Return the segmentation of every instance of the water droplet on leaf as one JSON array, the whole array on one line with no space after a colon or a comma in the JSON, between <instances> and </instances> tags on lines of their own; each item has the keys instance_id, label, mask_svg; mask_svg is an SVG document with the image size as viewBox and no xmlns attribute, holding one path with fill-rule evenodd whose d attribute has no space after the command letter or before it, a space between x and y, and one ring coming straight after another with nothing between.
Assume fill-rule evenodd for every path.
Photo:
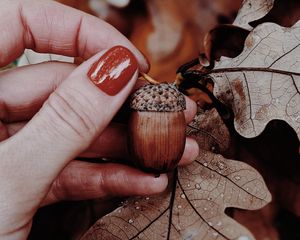
<instances>
[{"instance_id":1,"label":"water droplet on leaf","mask_svg":"<svg viewBox=\"0 0 300 240\"><path fill-rule=\"evenodd\" d=\"M225 166L224 162L221 161L217 163L218 168L222 170L226 167Z\"/></svg>"},{"instance_id":2,"label":"water droplet on leaf","mask_svg":"<svg viewBox=\"0 0 300 240\"><path fill-rule=\"evenodd\" d=\"M233 178L235 178L235 180L240 180L241 178L241 176L237 175Z\"/></svg>"},{"instance_id":3,"label":"water droplet on leaf","mask_svg":"<svg viewBox=\"0 0 300 240\"><path fill-rule=\"evenodd\" d=\"M128 222L129 223L131 224L135 222L131 219L129 219Z\"/></svg>"}]
</instances>

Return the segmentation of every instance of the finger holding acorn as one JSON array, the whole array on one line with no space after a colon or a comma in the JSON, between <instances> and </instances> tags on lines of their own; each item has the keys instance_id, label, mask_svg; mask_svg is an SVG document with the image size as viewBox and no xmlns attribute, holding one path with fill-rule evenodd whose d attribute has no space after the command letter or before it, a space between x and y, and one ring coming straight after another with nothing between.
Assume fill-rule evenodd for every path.
<instances>
[{"instance_id":1,"label":"finger holding acorn","mask_svg":"<svg viewBox=\"0 0 300 240\"><path fill-rule=\"evenodd\" d=\"M175 168L182 157L185 148L186 138L186 122L184 114L186 107L186 103L184 95L178 91L176 87L172 84L164 83L150 83L140 88L131 96L130 100L131 114L129 119L128 132L128 148L130 156L137 167L147 172L160 173L169 172ZM147 75L145 76L149 79Z\"/></svg>"}]
</instances>

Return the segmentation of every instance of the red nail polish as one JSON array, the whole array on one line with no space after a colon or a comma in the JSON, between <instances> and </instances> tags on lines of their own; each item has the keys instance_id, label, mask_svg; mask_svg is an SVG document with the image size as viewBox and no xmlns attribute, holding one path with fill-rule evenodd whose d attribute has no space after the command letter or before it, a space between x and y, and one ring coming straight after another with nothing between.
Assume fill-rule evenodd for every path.
<instances>
[{"instance_id":1,"label":"red nail polish","mask_svg":"<svg viewBox=\"0 0 300 240\"><path fill-rule=\"evenodd\" d=\"M122 46L115 46L107 51L104 55L102 55L98 61L93 64L89 71L87 75L97 87L109 95L116 95L128 82L132 77L138 67L137 61L134 55L126 48Z\"/></svg>"}]
</instances>

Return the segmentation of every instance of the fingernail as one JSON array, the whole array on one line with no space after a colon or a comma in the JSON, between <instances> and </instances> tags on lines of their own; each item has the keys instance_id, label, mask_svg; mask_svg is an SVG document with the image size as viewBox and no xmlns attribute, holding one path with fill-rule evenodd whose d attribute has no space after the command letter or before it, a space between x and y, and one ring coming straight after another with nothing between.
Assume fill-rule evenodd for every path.
<instances>
[{"instance_id":1,"label":"fingernail","mask_svg":"<svg viewBox=\"0 0 300 240\"><path fill-rule=\"evenodd\" d=\"M148 186L151 190L150 192L154 194L156 193L160 193L164 191L167 188L168 184L168 178L166 174L162 174L157 178L152 178L152 180L151 182L149 178L149 182L152 185Z\"/></svg>"},{"instance_id":2,"label":"fingernail","mask_svg":"<svg viewBox=\"0 0 300 240\"><path fill-rule=\"evenodd\" d=\"M107 94L111 96L116 95L128 82L132 77L138 67L137 61L133 54L126 48L122 46L115 46L109 50L99 58L99 60L94 63L87 74L91 81L101 90Z\"/></svg>"}]
</instances>

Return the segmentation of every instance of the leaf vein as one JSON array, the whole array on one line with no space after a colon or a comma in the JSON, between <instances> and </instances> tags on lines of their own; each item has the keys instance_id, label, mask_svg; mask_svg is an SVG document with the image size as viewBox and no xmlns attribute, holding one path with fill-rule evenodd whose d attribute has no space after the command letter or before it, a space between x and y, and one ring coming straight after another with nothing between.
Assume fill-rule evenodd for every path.
<instances>
[{"instance_id":1,"label":"leaf vein","mask_svg":"<svg viewBox=\"0 0 300 240\"><path fill-rule=\"evenodd\" d=\"M296 45L295 47L288 51L284 54L275 60L268 68L271 68L274 64L287 55L293 51L300 46L300 44Z\"/></svg>"},{"instance_id":2,"label":"leaf vein","mask_svg":"<svg viewBox=\"0 0 300 240\"><path fill-rule=\"evenodd\" d=\"M239 188L241 188L243 191L252 196L255 198L256 198L264 202L266 202L265 199L259 198L259 197L254 195L246 190L242 188L232 180L226 176L215 170L207 166L204 166L200 161L196 160L194 161L196 162L202 166L209 169L210 170L222 176Z\"/></svg>"},{"instance_id":3,"label":"leaf vein","mask_svg":"<svg viewBox=\"0 0 300 240\"><path fill-rule=\"evenodd\" d=\"M189 204L196 213L204 223L206 223L207 226L212 229L218 233L223 237L226 239L230 240L230 239L226 237L223 233L219 232L215 227L210 225L204 218L197 210L193 205L186 194L185 191L182 186L179 179L177 181L180 188L185 196L186 199Z\"/></svg>"}]
</instances>

